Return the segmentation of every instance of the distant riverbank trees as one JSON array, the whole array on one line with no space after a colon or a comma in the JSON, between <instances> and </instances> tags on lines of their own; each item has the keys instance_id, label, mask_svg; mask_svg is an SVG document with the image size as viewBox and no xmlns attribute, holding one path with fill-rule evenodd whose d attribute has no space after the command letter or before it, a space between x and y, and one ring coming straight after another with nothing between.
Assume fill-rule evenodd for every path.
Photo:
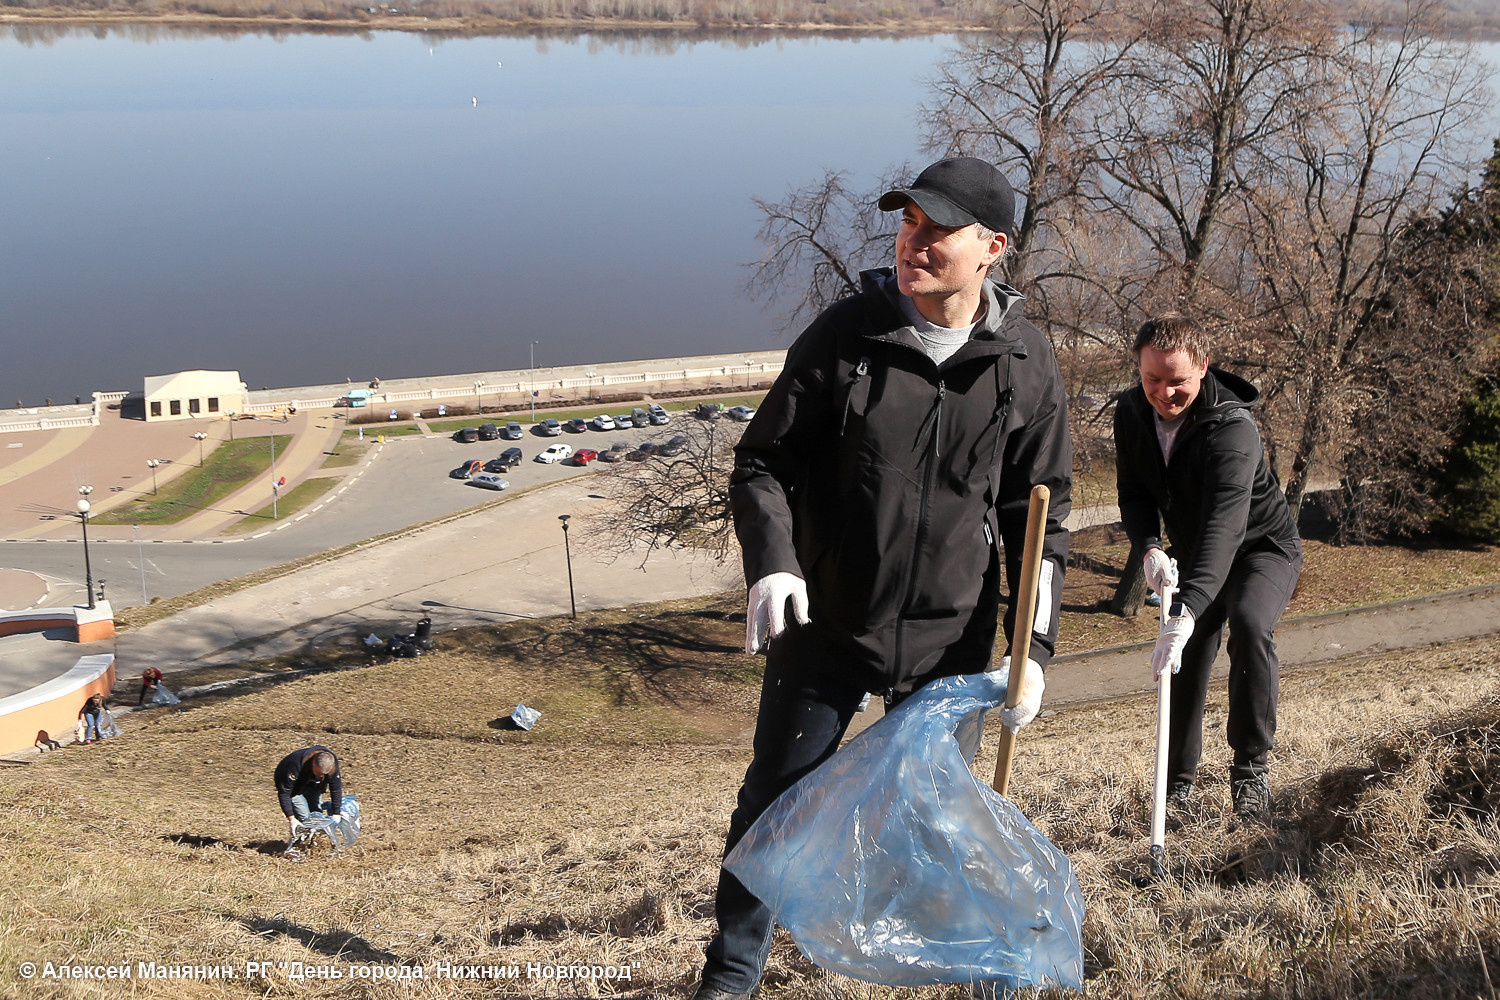
<instances>
[{"instance_id":1,"label":"distant riverbank trees","mask_svg":"<svg viewBox=\"0 0 1500 1000\"><path fill-rule=\"evenodd\" d=\"M653 28L691 31L704 29L845 30L903 32L938 32L991 29L1010 14L1009 7L984 0L723 0L421 0L385 2L347 0L0 0L0 14L11 20L97 19L102 20L268 20L408 30L438 29L485 33L564 25L593 30ZM1448 0L1445 29L1457 37L1500 37L1500 13L1491 0ZM1408 0L1322 0L1314 4L1320 17L1343 23L1399 21ZM1087 30L1113 34L1124 30L1150 0L1114 0L1096 5L1101 11Z\"/></svg>"},{"instance_id":2,"label":"distant riverbank trees","mask_svg":"<svg viewBox=\"0 0 1500 1000\"><path fill-rule=\"evenodd\" d=\"M1420 528L1440 512L1437 473L1462 425L1463 405L1479 372L1494 369L1495 314L1475 305L1495 292L1495 255L1475 271L1473 242L1435 239L1432 228L1468 196L1493 92L1471 45L1452 40L1439 2L1412 0L1395 13L1373 5L1350 23L1304 0L1176 0L1126 11L1109 0L1017 0L998 13L993 34L964 38L956 58L935 69L924 117L929 155L971 154L1000 163L1026 198L1009 275L1029 297L1028 312L1051 336L1070 382L1080 428L1099 425L1100 410L1090 407L1130 382L1127 343L1143 318L1174 307L1198 314L1214 329L1219 363L1249 376L1263 389L1262 434L1294 508L1315 485L1340 484L1332 512L1345 539ZM749 282L752 292L789 301L800 318L852 289L858 268L888 261L892 222L868 212L878 190L852 191L833 173L762 206L764 253ZM1460 272L1477 275L1460 290L1445 280Z\"/></svg>"}]
</instances>

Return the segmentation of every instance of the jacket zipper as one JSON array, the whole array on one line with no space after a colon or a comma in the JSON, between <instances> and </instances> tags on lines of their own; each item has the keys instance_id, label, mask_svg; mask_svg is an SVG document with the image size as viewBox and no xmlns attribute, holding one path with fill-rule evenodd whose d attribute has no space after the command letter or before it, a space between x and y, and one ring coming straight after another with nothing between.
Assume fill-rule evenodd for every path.
<instances>
[{"instance_id":1,"label":"jacket zipper","mask_svg":"<svg viewBox=\"0 0 1500 1000\"><path fill-rule=\"evenodd\" d=\"M927 523L928 510L934 467L940 454L941 411L946 392L945 381L939 378L934 409L935 422L932 436L933 446L926 459L920 498L917 530L914 534L907 589L902 609L898 613L895 641L895 660L893 666L893 676L899 676L903 656L905 613L906 607L910 604L918 577L918 564L923 545Z\"/></svg>"},{"instance_id":2,"label":"jacket zipper","mask_svg":"<svg viewBox=\"0 0 1500 1000\"><path fill-rule=\"evenodd\" d=\"M841 418L840 437L844 436L847 426L847 419L853 404L853 397L859 383L869 370L870 362L867 357L862 357L854 370L846 400L846 404Z\"/></svg>"}]
</instances>

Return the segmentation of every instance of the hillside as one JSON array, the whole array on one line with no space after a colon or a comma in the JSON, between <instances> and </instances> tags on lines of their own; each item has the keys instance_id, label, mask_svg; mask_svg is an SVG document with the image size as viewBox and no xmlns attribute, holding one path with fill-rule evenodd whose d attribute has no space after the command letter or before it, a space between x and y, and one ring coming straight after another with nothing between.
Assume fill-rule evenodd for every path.
<instances>
[{"instance_id":1,"label":"hillside","mask_svg":"<svg viewBox=\"0 0 1500 1000\"><path fill-rule=\"evenodd\" d=\"M450 632L434 656L321 674L125 718L124 739L52 753L9 771L0 792L0 856L11 892L0 914L0 996L685 997L712 927L711 898L724 824L746 761L755 704L754 663L742 655L737 597ZM1128 880L1145 869L1153 704L1138 701L1049 712L1023 734L1013 789L1017 803L1073 860L1086 894L1090 997L1451 997L1487 990L1482 952L1500 960L1496 889L1500 636L1485 640L1285 677L1274 823L1236 827L1228 813L1221 693L1210 699L1203 797L1168 834L1172 879L1141 891ZM316 740L336 749L365 808L365 835L351 852L298 865L277 858L283 830L269 775L281 754ZM885 989L823 974L779 935L763 995L774 1000L967 997L967 988ZM234 979L83 982L16 978L21 962L230 966ZM520 700L545 713L532 734L496 728ZM557 978L557 967L629 968L631 978ZM360 969L422 967L421 981L359 979ZM518 971L508 980L446 978L467 964ZM343 978L291 981L290 962L326 967ZM993 730L975 770L993 770ZM246 962L288 963L250 977Z\"/></svg>"}]
</instances>

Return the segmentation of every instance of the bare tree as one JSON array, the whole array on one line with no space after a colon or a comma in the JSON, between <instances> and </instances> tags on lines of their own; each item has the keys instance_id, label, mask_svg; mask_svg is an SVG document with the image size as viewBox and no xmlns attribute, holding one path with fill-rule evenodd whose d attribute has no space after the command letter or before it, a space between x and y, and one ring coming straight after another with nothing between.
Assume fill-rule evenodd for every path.
<instances>
[{"instance_id":1,"label":"bare tree","mask_svg":"<svg viewBox=\"0 0 1500 1000\"><path fill-rule=\"evenodd\" d=\"M890 262L895 228L888 215L879 211L875 203L881 193L899 185L908 172L904 166L886 171L873 191L850 189L846 172L829 170L820 181L792 190L780 201L753 200L765 218L756 238L766 247L745 286L752 297L769 300L792 299L793 305L782 326L791 330L834 302L858 290L860 270Z\"/></svg>"},{"instance_id":2,"label":"bare tree","mask_svg":"<svg viewBox=\"0 0 1500 1000\"><path fill-rule=\"evenodd\" d=\"M1296 510L1318 466L1344 480L1346 493L1411 463L1412 451L1398 442L1441 430L1449 416L1443 399L1462 395L1463 357L1473 350L1473 330L1439 331L1408 310L1396 324L1392 306L1402 296L1400 260L1416 219L1434 214L1477 160L1477 128L1489 104L1488 69L1476 60L1471 46L1436 38L1440 8L1436 0L1413 0L1399 24L1370 23L1344 33L1323 74L1335 97L1316 113L1298 119L1279 145L1277 182L1253 191L1245 201L1246 250L1254 265L1260 315L1242 331L1242 340L1263 366L1263 385L1274 426L1286 429L1287 498ZM1440 432L1421 451L1439 445Z\"/></svg>"},{"instance_id":3,"label":"bare tree","mask_svg":"<svg viewBox=\"0 0 1500 1000\"><path fill-rule=\"evenodd\" d=\"M681 425L680 434L687 439L680 452L673 456L654 455L637 462L620 462L604 477L598 491L613 502L599 505L589 517L589 526L618 557L640 555L642 567L656 550L672 547L697 550L719 563L738 553L728 501L729 476L734 462L733 450L744 425L718 421L690 421Z\"/></svg>"},{"instance_id":4,"label":"bare tree","mask_svg":"<svg viewBox=\"0 0 1500 1000\"><path fill-rule=\"evenodd\" d=\"M927 148L944 155L974 155L998 163L1025 200L1014 231L1016 256L1007 263L1007 277L1014 285L1026 281L1028 260L1055 214L1069 212L1085 175L1095 161L1094 146L1084 138L1083 125L1103 86L1127 59L1141 36L1129 33L1129 24L1112 15L1117 5L1109 0L1021 0L996 9L992 33L965 38L955 56L943 62L930 86L931 96L921 111ZM1110 35L1099 34L1106 26L1114 29Z\"/></svg>"}]
</instances>

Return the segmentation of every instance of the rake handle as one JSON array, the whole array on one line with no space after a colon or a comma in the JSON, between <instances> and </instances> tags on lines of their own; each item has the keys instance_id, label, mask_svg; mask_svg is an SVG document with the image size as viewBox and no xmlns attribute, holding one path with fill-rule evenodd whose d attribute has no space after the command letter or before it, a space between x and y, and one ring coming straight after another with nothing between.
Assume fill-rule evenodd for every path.
<instances>
[{"instance_id":1,"label":"rake handle","mask_svg":"<svg viewBox=\"0 0 1500 1000\"><path fill-rule=\"evenodd\" d=\"M1012 709L1019 701L1033 629L1050 491L1045 485L1035 485L1031 491L1022 558L1021 579L1016 598L1016 616L1005 707ZM1002 727L993 786L999 794L1007 796L1017 734L1008 727Z\"/></svg>"}]
</instances>

